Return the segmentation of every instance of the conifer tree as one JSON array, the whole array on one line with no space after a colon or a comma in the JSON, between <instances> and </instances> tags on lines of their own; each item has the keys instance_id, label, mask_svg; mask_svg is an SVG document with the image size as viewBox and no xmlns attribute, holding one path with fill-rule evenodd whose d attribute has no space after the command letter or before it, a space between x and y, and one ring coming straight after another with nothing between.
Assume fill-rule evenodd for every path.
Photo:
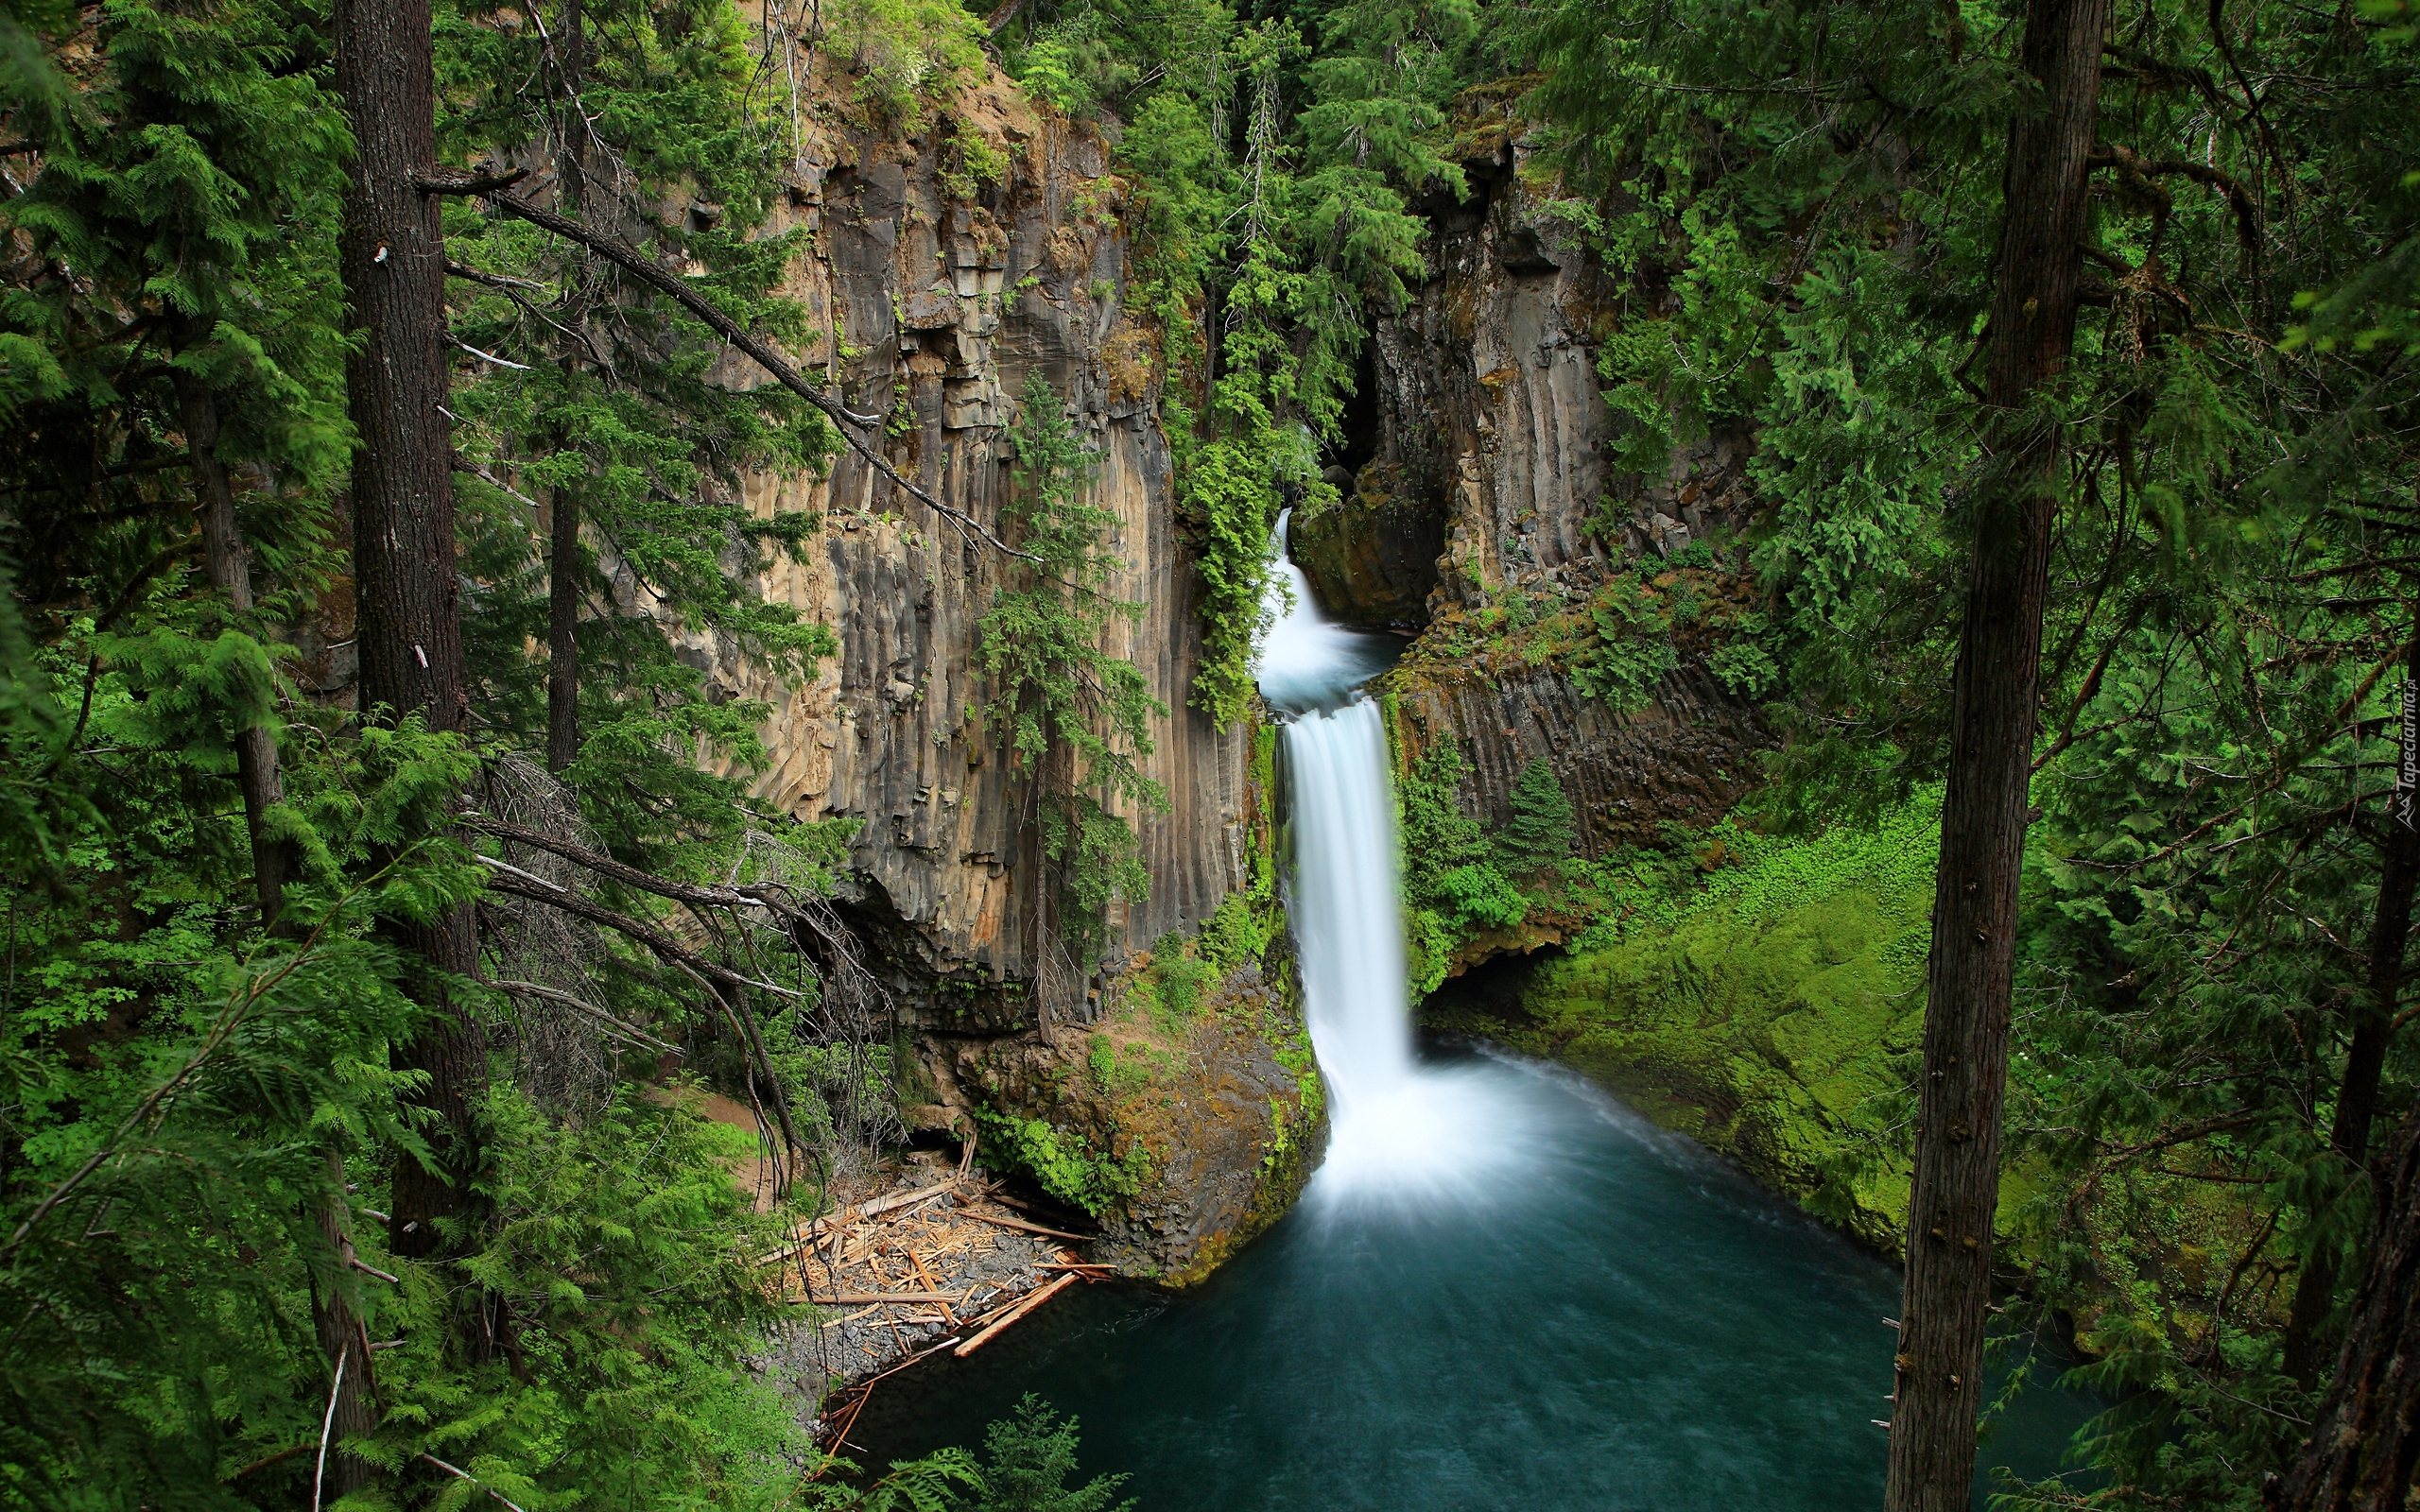
<instances>
[{"instance_id":1,"label":"conifer tree","mask_svg":"<svg viewBox=\"0 0 2420 1512\"><path fill-rule=\"evenodd\" d=\"M796 507L756 517L740 497L749 472L811 475L838 440L822 415L783 385L729 385L715 371L718 340L687 310L588 247L455 198L446 219L458 341L481 353L455 384L466 539L493 590L470 610L470 672L492 723L543 734L548 767L579 792L584 818L632 858L669 864L668 835L729 831L732 793L705 775L665 771L650 753L664 743L705 744L729 760L750 760L765 710L751 701L717 701L671 644L674 628L708 627L769 670L795 678L837 647L829 630L753 591L768 552L800 553L818 521ZM797 235L760 235L775 194L771 138L741 107L752 69L726 8L592 0L558 10L544 30L494 24L495 7L467 3L446 17L441 138L451 156L496 164L533 159L551 170L528 202L579 227L703 271L687 282L717 309L777 340L807 340L802 309L772 292L803 244ZM549 646L544 707L530 697L523 647L532 638ZM617 574L635 581L644 601L634 610L614 587ZM660 213L668 199L702 206L683 218ZM549 511L542 531L528 517L533 490ZM514 87L525 77L548 82L543 98Z\"/></svg>"},{"instance_id":2,"label":"conifer tree","mask_svg":"<svg viewBox=\"0 0 2420 1512\"><path fill-rule=\"evenodd\" d=\"M1149 815L1165 807L1165 794L1138 765L1153 751L1151 724L1167 716L1139 666L1108 651L1102 643L1117 620L1140 621L1144 605L1114 596L1115 576L1126 565L1101 540L1116 523L1113 514L1088 499L1094 460L1069 426L1061 397L1038 370L1028 376L1014 430L1016 490L1002 515L1032 564L999 591L982 622L977 662L990 680L984 722L1031 781L1033 833L1052 870L1039 913L1089 959L1100 949L1103 909L1113 897L1142 900L1150 884L1132 824L1115 807L1124 803Z\"/></svg>"},{"instance_id":3,"label":"conifer tree","mask_svg":"<svg viewBox=\"0 0 2420 1512\"><path fill-rule=\"evenodd\" d=\"M444 284L446 254L437 201L422 185L435 167L435 67L427 0L385 4L340 0L335 12L336 79L356 147L338 247L351 325L361 338L347 366L350 409L358 439L352 484L353 554L361 715L370 722L421 721L432 731L459 731L467 705L456 554ZM423 919L394 923L398 943L426 965L416 989L431 1011L428 1026L398 1055L400 1065L427 1076L423 1102L441 1126L434 1163L407 1152L397 1161L392 1200L397 1252L418 1257L466 1245L480 1156L476 1108L486 1079L487 1039L478 1013L458 987L476 970L474 918L468 904L450 904Z\"/></svg>"},{"instance_id":4,"label":"conifer tree","mask_svg":"<svg viewBox=\"0 0 2420 1512\"><path fill-rule=\"evenodd\" d=\"M1536 872L1570 856L1576 849L1575 811L1547 761L1537 757L1524 767L1510 796L1510 818L1494 841L1506 869L1519 873Z\"/></svg>"},{"instance_id":5,"label":"conifer tree","mask_svg":"<svg viewBox=\"0 0 2420 1512\"><path fill-rule=\"evenodd\" d=\"M2000 234L1984 378L1985 458L1972 506L1971 560L1955 682L1927 984L1923 1057L1885 1505L1892 1512L1950 1512L1971 1501L1997 1204L2018 914L2048 593L2064 435L2049 407L2073 349L2089 168L2098 130L2100 58L2109 0L2032 0L2027 11L2020 66L2044 91L2041 104L2008 128Z\"/></svg>"}]
</instances>

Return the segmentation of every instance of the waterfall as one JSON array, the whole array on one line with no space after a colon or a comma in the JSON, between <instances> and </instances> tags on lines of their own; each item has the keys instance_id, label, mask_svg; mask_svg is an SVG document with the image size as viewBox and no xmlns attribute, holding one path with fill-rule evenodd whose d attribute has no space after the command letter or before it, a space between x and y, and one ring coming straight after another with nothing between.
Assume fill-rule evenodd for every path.
<instances>
[{"instance_id":1,"label":"waterfall","mask_svg":"<svg viewBox=\"0 0 2420 1512\"><path fill-rule=\"evenodd\" d=\"M1331 1108L1331 1146L1309 1195L1328 1205L1361 1195L1411 1193L1481 1199L1489 1194L1480 1180L1533 1153L1521 1135L1533 1121L1522 1099L1509 1093L1500 1077L1421 1067L1413 1056L1393 800L1386 734L1379 709L1358 687L1392 660L1384 639L1349 630L1321 617L1304 575L1285 552L1290 510L1278 523L1269 604L1273 622L1255 669L1263 694L1283 717L1295 866L1287 886L1287 911L1298 950L1307 1022Z\"/></svg>"}]
</instances>

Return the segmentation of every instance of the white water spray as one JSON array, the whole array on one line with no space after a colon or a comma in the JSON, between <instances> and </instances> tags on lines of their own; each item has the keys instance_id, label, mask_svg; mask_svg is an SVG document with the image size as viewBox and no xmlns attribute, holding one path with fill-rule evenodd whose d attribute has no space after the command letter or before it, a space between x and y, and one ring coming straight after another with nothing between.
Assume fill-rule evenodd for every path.
<instances>
[{"instance_id":1,"label":"white water spray","mask_svg":"<svg viewBox=\"0 0 2420 1512\"><path fill-rule=\"evenodd\" d=\"M1412 1053L1394 816L1386 735L1378 707L1355 690L1389 661L1383 642L1324 621L1312 601L1306 579L1283 550L1288 520L1280 516L1270 604L1276 620L1255 670L1264 695L1283 713L1296 866L1288 889L1288 914L1299 950L1308 1024L1330 1100L1331 1147L1308 1195L1321 1204L1393 1194L1479 1199L1491 1194L1490 1182L1534 1152L1534 1112L1503 1081L1478 1068L1435 1069L1419 1066Z\"/></svg>"}]
</instances>

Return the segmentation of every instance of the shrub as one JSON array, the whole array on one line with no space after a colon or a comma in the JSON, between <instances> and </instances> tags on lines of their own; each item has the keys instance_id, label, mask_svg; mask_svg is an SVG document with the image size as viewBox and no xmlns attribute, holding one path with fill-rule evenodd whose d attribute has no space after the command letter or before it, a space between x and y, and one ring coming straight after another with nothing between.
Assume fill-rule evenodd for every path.
<instances>
[{"instance_id":1,"label":"shrub","mask_svg":"<svg viewBox=\"0 0 2420 1512\"><path fill-rule=\"evenodd\" d=\"M1190 954L1182 937L1172 933L1163 936L1153 948L1150 973L1160 1008L1168 1020L1180 1022L1195 1016L1201 1009L1204 988L1219 974L1212 965Z\"/></svg>"},{"instance_id":2,"label":"shrub","mask_svg":"<svg viewBox=\"0 0 2420 1512\"><path fill-rule=\"evenodd\" d=\"M830 39L846 55L860 77L858 100L911 132L922 126L925 105L953 85L959 72L982 66L981 22L950 0L840 0L831 8Z\"/></svg>"},{"instance_id":3,"label":"shrub","mask_svg":"<svg viewBox=\"0 0 2420 1512\"><path fill-rule=\"evenodd\" d=\"M1599 636L1599 648L1574 664L1571 680L1583 695L1603 699L1620 713L1644 707L1660 679L1679 662L1654 593L1637 583L1619 579L1601 590L1590 606L1589 617Z\"/></svg>"},{"instance_id":4,"label":"shrub","mask_svg":"<svg viewBox=\"0 0 2420 1512\"><path fill-rule=\"evenodd\" d=\"M1227 895L1203 927L1200 950L1222 974L1259 960L1267 951L1272 935L1267 923L1256 917L1245 894L1237 892Z\"/></svg>"}]
</instances>

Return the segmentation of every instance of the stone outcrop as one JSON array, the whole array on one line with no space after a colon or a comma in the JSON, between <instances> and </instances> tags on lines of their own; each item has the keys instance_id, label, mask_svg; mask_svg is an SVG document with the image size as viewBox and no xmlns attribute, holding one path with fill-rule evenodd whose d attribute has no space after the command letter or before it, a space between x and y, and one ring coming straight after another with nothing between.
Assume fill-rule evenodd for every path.
<instances>
[{"instance_id":1,"label":"stone outcrop","mask_svg":"<svg viewBox=\"0 0 2420 1512\"><path fill-rule=\"evenodd\" d=\"M1411 582L1429 582L1415 621L1424 625L1445 608L1483 609L1508 588L1586 581L1613 563L1678 556L1692 541L1737 531L1750 512L1746 437L1723 434L1676 448L1660 476L1618 472L1612 463L1618 424L1605 401L1597 352L1624 321L1653 318L1666 295L1655 288L1617 284L1523 175L1528 150L1510 119L1465 136L1470 199L1432 205L1426 276L1405 309L1374 331L1377 444L1356 477L1357 497L1323 517L1300 521L1305 569L1330 611L1370 623L1364 604L1394 604ZM1397 565L1424 541L1440 541L1439 554L1418 570Z\"/></svg>"},{"instance_id":2,"label":"stone outcrop","mask_svg":"<svg viewBox=\"0 0 2420 1512\"><path fill-rule=\"evenodd\" d=\"M933 112L926 135L902 137L830 105L852 97L845 77L819 80L825 108L769 232L804 230L807 244L783 292L804 307L812 335L791 356L804 371L828 378L856 410L888 415L883 440L891 464L956 509L995 527L1011 481L1010 429L1029 374L1046 377L1098 461L1093 501L1115 517L1107 543L1127 564L1110 591L1143 607L1139 620L1117 622L1109 649L1139 664L1166 711L1142 770L1167 793L1165 812L1133 815L1150 881L1148 897L1111 905L1107 970L1167 932L1190 933L1245 881L1253 797L1249 724L1222 731L1187 701L1203 651L1193 551L1177 527L1167 439L1159 427L1154 347L1126 316L1125 185L1108 171L1109 146L1097 132L1039 109L995 73ZM856 820L840 904L892 989L934 1098L910 1108L911 1122L954 1134L978 1110L1024 1107L1022 1088L1078 1075L1105 978L1075 965L1051 915L1059 886L1039 857L1028 779L985 728L980 623L1013 563L842 451L823 476L759 475L747 488L755 513L803 509L822 517L801 559L776 561L761 582L766 596L834 629L841 649L802 685L788 685L714 636L689 636L683 655L709 674L717 696L767 702L769 765L752 779L757 799L802 821ZM1149 1274L1191 1277L1233 1246L1255 1211L1281 1212L1300 1178L1270 1155L1301 1145L1277 1109L1299 1107L1303 1092L1260 1031L1203 1035L1183 1100L1187 1121L1132 1200L1121 1262ZM989 183L971 177L961 133L978 134L1006 169ZM737 386L764 380L735 356L718 376Z\"/></svg>"},{"instance_id":3,"label":"stone outcrop","mask_svg":"<svg viewBox=\"0 0 2420 1512\"><path fill-rule=\"evenodd\" d=\"M1127 249L1118 221L1124 192L1098 135L1035 108L1002 79L962 94L955 112L1008 161L1004 179L953 195L945 134L901 140L831 124L814 138L786 215L812 238L787 289L820 333L799 358L836 376L855 408L886 413L891 462L958 510L995 524L1011 481L1008 427L1028 373L1046 377L1098 459L1095 501L1117 519L1107 544L1129 564L1112 591L1145 607L1139 623L1119 622L1110 649L1141 664L1167 713L1143 768L1168 795L1165 814L1135 816L1151 881L1149 897L1113 913L1113 954L1199 923L1241 879L1246 729L1220 731L1186 700L1202 653L1192 552L1176 532L1167 439L1157 424L1155 379L1132 361L1122 301ZM783 686L726 646L700 644L728 694L769 701L772 765L754 782L758 798L802 819L854 818L855 909L892 954L904 985L945 976L980 993L1034 982L1045 954L1047 889L1028 821L1028 782L983 727L979 624L1012 562L889 484L853 453L841 452L825 478L762 476L751 489L757 510L807 509L824 518L803 560L774 565L765 593L834 627L842 647L805 687ZM1053 1008L1072 1016L1081 995L1064 989Z\"/></svg>"},{"instance_id":4,"label":"stone outcrop","mask_svg":"<svg viewBox=\"0 0 2420 1512\"><path fill-rule=\"evenodd\" d=\"M1698 664L1688 662L1663 679L1651 703L1630 714L1577 692L1563 673L1488 659L1454 665L1409 664L1385 678L1394 738L1413 759L1441 738L1459 741L1468 767L1463 806L1495 826L1510 818L1510 796L1522 770L1535 758L1547 759L1575 808L1582 854L1593 858L1628 844L1656 844L1668 823L1711 824L1737 799L1756 777L1756 751L1763 743L1753 715Z\"/></svg>"},{"instance_id":5,"label":"stone outcrop","mask_svg":"<svg viewBox=\"0 0 2420 1512\"><path fill-rule=\"evenodd\" d=\"M1469 766L1465 809L1499 824L1521 769L1537 757L1548 761L1577 810L1583 855L1661 839L1668 823L1711 824L1749 788L1766 737L1753 709L1706 671L1701 642L1685 630L1674 637L1680 662L1634 713L1580 692L1563 666L1521 656L1478 621L1516 598L1540 613L1579 605L1612 577L1683 553L1692 541L1738 530L1747 511L1746 444L1729 437L1678 449L1660 478L1614 471L1615 421L1601 392L1595 352L1621 320L1653 305L1656 291L1617 287L1576 235L1522 180L1523 148L1511 129L1476 134L1485 152L1466 163L1473 198L1435 212L1427 278L1404 312L1376 328L1379 445L1358 477L1383 481L1383 508L1345 507L1317 526L1315 555L1377 582L1357 590L1365 600L1391 601L1405 577L1383 565L1415 514L1442 544L1419 621L1433 627L1384 680L1394 738L1409 757L1444 739L1459 742ZM1544 940L1502 941L1512 951Z\"/></svg>"},{"instance_id":6,"label":"stone outcrop","mask_svg":"<svg viewBox=\"0 0 2420 1512\"><path fill-rule=\"evenodd\" d=\"M1357 474L1345 474L1343 498L1334 508L1313 513L1298 512L1290 523L1290 555L1304 571L1322 611L1341 622L1372 629L1414 629L1427 621L1427 598L1439 580L1439 561L1445 544L1445 514L1430 500L1405 490L1401 466L1373 460Z\"/></svg>"},{"instance_id":7,"label":"stone outcrop","mask_svg":"<svg viewBox=\"0 0 2420 1512\"><path fill-rule=\"evenodd\" d=\"M1098 1206L1104 1240L1090 1252L1129 1273L1181 1286L1201 1279L1285 1213L1318 1162L1326 1136L1325 1108L1301 1023L1254 968L1246 968L1219 985L1201 1017L1172 1025L1138 1014L1089 1029L1061 1028L1036 1039L952 1040L946 1074L967 1098L1000 1117L1041 1120L1067 1156L1146 1172L1135 1192L1105 1194Z\"/></svg>"}]
</instances>

